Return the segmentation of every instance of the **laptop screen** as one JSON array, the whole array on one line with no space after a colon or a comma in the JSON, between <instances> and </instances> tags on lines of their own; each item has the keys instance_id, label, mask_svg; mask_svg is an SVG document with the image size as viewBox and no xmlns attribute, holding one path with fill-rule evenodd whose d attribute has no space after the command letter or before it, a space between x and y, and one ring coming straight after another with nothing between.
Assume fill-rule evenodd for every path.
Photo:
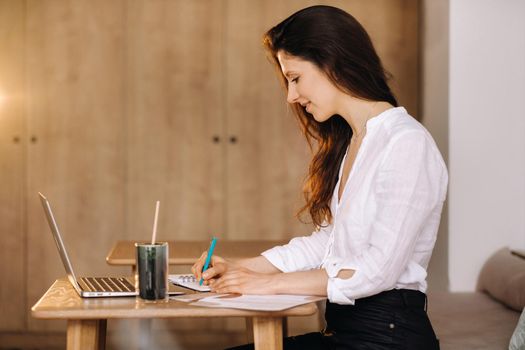
<instances>
[{"instance_id":1,"label":"laptop screen","mask_svg":"<svg viewBox=\"0 0 525 350\"><path fill-rule=\"evenodd\" d=\"M50 227L57 247L62 261L65 269L68 275L69 279L76 288L78 285L77 280L75 275L68 255L61 236L56 222L49 202L43 194L39 192L40 199L45 211L48 222Z\"/></svg>"}]
</instances>

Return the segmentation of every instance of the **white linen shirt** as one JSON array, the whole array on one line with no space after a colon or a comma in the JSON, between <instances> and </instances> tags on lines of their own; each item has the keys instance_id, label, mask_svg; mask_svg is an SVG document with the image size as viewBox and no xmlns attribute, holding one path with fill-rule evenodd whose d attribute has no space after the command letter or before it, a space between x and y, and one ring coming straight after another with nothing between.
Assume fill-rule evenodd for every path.
<instances>
[{"instance_id":1,"label":"white linen shirt","mask_svg":"<svg viewBox=\"0 0 525 350\"><path fill-rule=\"evenodd\" d=\"M330 207L333 221L308 236L295 238L285 245L272 248L262 253L275 267L284 272L301 271L324 268L328 274L327 295L331 302L341 304L354 304L355 300L395 288L413 289L426 292L426 271L436 239L444 200L446 196L448 177L446 166L436 145L429 132L402 107L396 107L388 110L369 120L366 125L367 131L357 155L339 202L338 195L345 156L340 167L339 180L334 189ZM336 277L342 269L356 270L351 278L345 279Z\"/></svg>"}]
</instances>

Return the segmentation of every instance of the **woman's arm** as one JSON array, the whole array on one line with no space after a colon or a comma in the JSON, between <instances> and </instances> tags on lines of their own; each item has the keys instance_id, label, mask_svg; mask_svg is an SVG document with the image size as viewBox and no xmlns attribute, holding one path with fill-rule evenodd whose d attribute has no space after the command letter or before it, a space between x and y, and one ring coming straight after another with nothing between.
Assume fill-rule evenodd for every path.
<instances>
[{"instance_id":1,"label":"woman's arm","mask_svg":"<svg viewBox=\"0 0 525 350\"><path fill-rule=\"evenodd\" d=\"M263 256L258 256L251 258L234 260L236 265L244 267L255 272L270 274L280 273L281 271L276 267L272 264Z\"/></svg>"},{"instance_id":2,"label":"woman's arm","mask_svg":"<svg viewBox=\"0 0 525 350\"><path fill-rule=\"evenodd\" d=\"M255 272L266 273L276 273L286 271L310 270L318 267L321 262L326 244L327 243L332 225L328 225L314 232L309 236L293 238L288 244L282 246L278 246L263 252L261 256L243 259L225 259L219 256L213 255L211 261L211 266L215 266L218 263L227 262L231 265L236 265L244 267ZM205 260L208 252L204 251L199 259L198 258L191 270L198 280L200 280ZM214 274L208 273L213 275L207 278L212 278Z\"/></svg>"},{"instance_id":3,"label":"woman's arm","mask_svg":"<svg viewBox=\"0 0 525 350\"><path fill-rule=\"evenodd\" d=\"M210 286L213 292L221 293L258 294L291 294L314 295L326 296L327 292L326 288L328 280L328 276L324 269L286 273L266 274L256 273L250 270L242 268L229 268L227 272L221 275L219 278L210 280Z\"/></svg>"},{"instance_id":4,"label":"woman's arm","mask_svg":"<svg viewBox=\"0 0 525 350\"><path fill-rule=\"evenodd\" d=\"M208 282L214 292L223 293L258 294L295 294L327 296L327 290L328 276L325 269L319 269L304 271L285 273L280 272L276 273L268 273L256 272L240 265L231 265L227 263L219 263L203 275ZM339 272L338 278L346 279L351 277L355 271L346 269Z\"/></svg>"}]
</instances>

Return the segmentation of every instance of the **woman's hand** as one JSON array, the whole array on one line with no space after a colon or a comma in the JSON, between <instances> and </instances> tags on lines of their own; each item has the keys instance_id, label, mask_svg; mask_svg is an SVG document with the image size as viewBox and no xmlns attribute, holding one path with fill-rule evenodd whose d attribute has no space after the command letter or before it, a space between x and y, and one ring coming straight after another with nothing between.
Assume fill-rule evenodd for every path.
<instances>
[{"instance_id":1,"label":"woman's hand","mask_svg":"<svg viewBox=\"0 0 525 350\"><path fill-rule=\"evenodd\" d=\"M230 264L226 262L218 262L213 268L206 271L206 273L210 272L210 275L217 276L219 278L211 279L209 284L213 292L220 293L254 294L275 294L276 292L275 285L276 287L275 278L278 274L269 274L256 272L235 264Z\"/></svg>"},{"instance_id":2,"label":"woman's hand","mask_svg":"<svg viewBox=\"0 0 525 350\"><path fill-rule=\"evenodd\" d=\"M194 264L191 269L192 273L199 282L202 277L204 280L204 284L209 285L209 280L217 277L214 271L210 271L213 267L220 263L226 263L226 260L219 256L212 255L209 266L204 275L203 274L203 269L207 255L207 251L204 251L198 260Z\"/></svg>"},{"instance_id":3,"label":"woman's hand","mask_svg":"<svg viewBox=\"0 0 525 350\"><path fill-rule=\"evenodd\" d=\"M207 255L207 251L205 251L190 269L199 282L202 276L204 280L204 284L209 285L214 292L221 293L259 294L274 294L273 287L272 274L266 273L256 272L243 266L242 261L234 262L215 255L212 256L210 265L206 271L202 271Z\"/></svg>"},{"instance_id":4,"label":"woman's hand","mask_svg":"<svg viewBox=\"0 0 525 350\"><path fill-rule=\"evenodd\" d=\"M205 251L192 267L192 272L198 280L203 277L206 285L209 285L214 292L221 293L256 294L294 294L327 296L327 291L328 275L324 269L317 269L313 270L284 273L274 267L263 256L259 257L234 261L227 260L218 256L212 256L210 267L202 274L202 270L208 253ZM337 278L350 278L354 271L352 270L342 270Z\"/></svg>"}]
</instances>

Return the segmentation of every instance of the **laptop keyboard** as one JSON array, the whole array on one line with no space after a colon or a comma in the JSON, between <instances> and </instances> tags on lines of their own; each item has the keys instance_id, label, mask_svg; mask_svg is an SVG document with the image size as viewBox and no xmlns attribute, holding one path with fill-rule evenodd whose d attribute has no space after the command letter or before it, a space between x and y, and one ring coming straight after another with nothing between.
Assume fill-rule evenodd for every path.
<instances>
[{"instance_id":1,"label":"laptop keyboard","mask_svg":"<svg viewBox=\"0 0 525 350\"><path fill-rule=\"evenodd\" d=\"M114 277L82 277L81 279L88 288L88 291L95 292L101 291L106 292L134 292L135 288L126 278Z\"/></svg>"}]
</instances>

